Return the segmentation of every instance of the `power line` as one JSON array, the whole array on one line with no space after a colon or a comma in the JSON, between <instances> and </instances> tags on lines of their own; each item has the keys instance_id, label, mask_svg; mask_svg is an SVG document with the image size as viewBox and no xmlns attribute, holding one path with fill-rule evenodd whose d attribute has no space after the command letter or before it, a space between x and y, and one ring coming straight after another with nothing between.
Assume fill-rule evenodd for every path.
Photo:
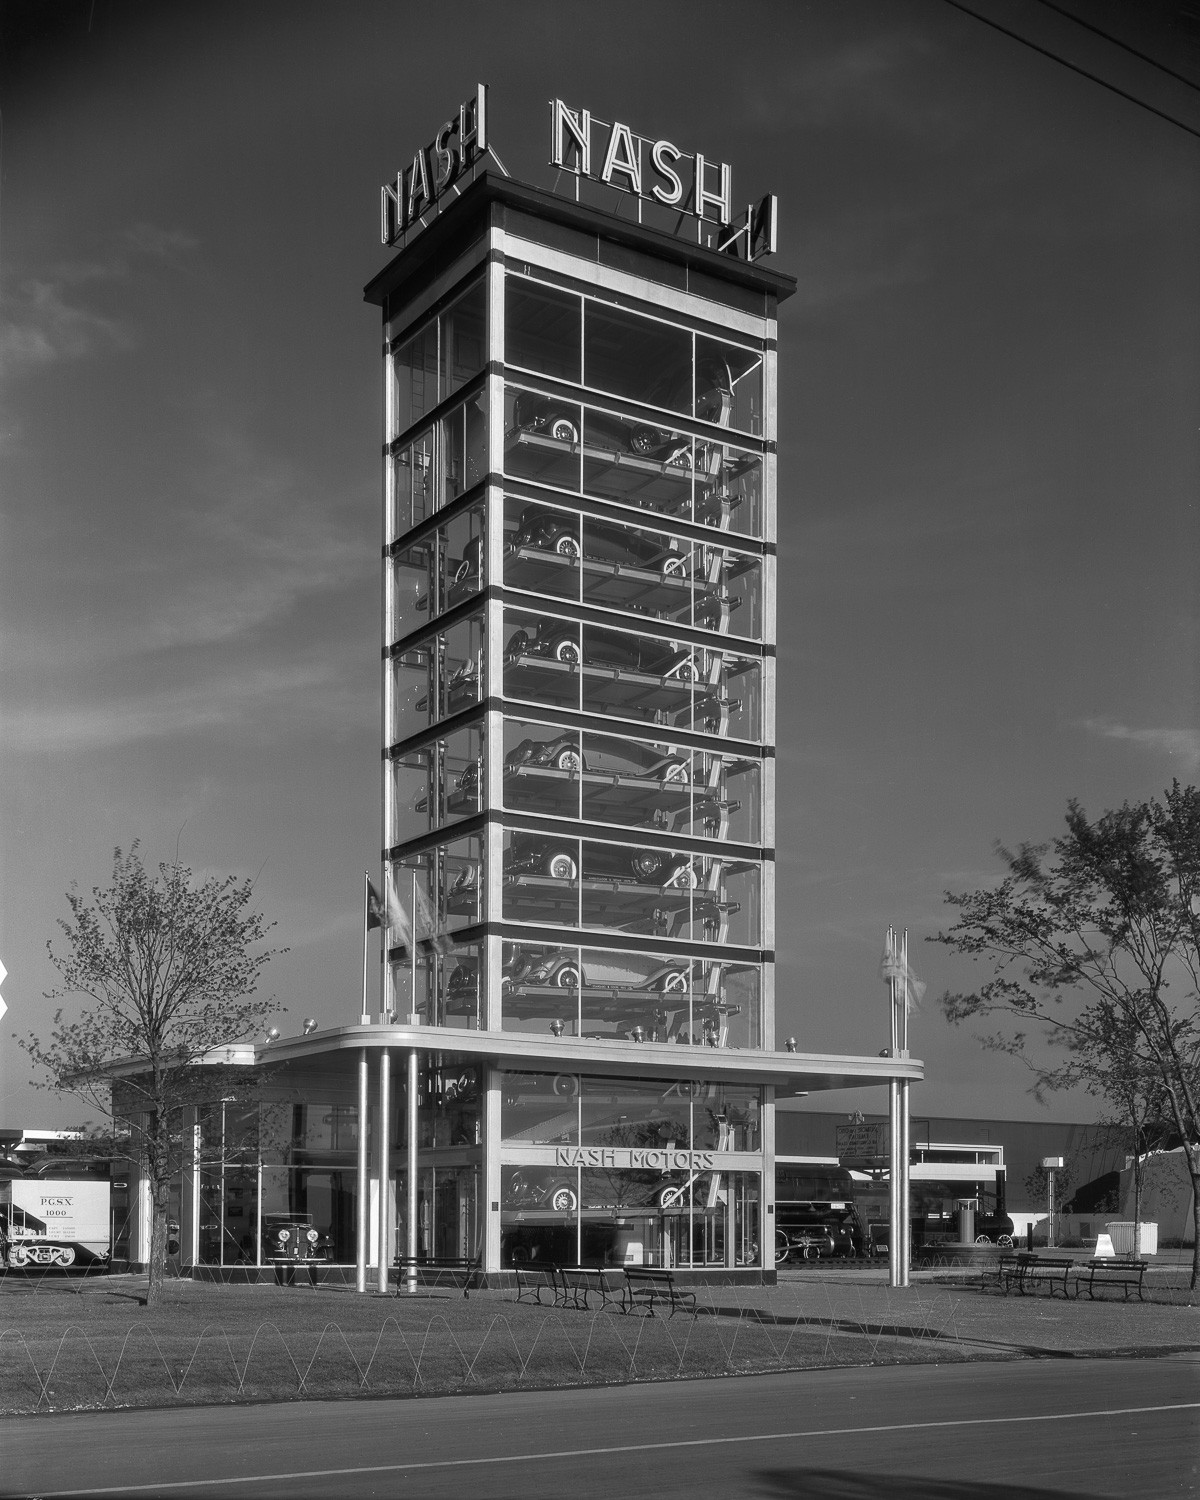
<instances>
[{"instance_id":1,"label":"power line","mask_svg":"<svg viewBox=\"0 0 1200 1500\"><path fill-rule=\"evenodd\" d=\"M1135 57L1191 88L1200 92L1200 84L1180 73L1168 67L1163 63L1123 41L1107 31L1052 0L1038 0L1042 5L1129 53Z\"/></svg>"},{"instance_id":2,"label":"power line","mask_svg":"<svg viewBox=\"0 0 1200 1500\"><path fill-rule=\"evenodd\" d=\"M945 0L945 3L1082 76L1200 139L1200 130L1163 111L1054 52L970 8L959 0Z\"/></svg>"}]
</instances>

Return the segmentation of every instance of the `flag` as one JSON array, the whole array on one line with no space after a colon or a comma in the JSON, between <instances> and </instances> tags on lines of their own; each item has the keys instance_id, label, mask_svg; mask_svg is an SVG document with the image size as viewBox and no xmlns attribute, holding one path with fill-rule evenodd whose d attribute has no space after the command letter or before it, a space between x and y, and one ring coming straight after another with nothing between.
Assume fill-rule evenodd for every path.
<instances>
[{"instance_id":1,"label":"flag","mask_svg":"<svg viewBox=\"0 0 1200 1500\"><path fill-rule=\"evenodd\" d=\"M452 944L449 938L438 930L438 923L431 903L418 878L413 888L415 910L414 915L414 938L419 943L424 943L427 948L444 955L451 950Z\"/></svg>"},{"instance_id":2,"label":"flag","mask_svg":"<svg viewBox=\"0 0 1200 1500\"><path fill-rule=\"evenodd\" d=\"M406 911L397 894L390 868L385 877L383 897L378 892L368 877L366 884L366 924L368 932L376 927L382 929L386 940L407 947L412 943L412 932Z\"/></svg>"},{"instance_id":3,"label":"flag","mask_svg":"<svg viewBox=\"0 0 1200 1500\"><path fill-rule=\"evenodd\" d=\"M880 976L887 982L895 982L897 993L903 1002L906 1014L910 1014L915 1009L919 1008L926 990L926 984L918 979L908 963L906 953L899 945L895 931L889 928L880 967Z\"/></svg>"}]
</instances>

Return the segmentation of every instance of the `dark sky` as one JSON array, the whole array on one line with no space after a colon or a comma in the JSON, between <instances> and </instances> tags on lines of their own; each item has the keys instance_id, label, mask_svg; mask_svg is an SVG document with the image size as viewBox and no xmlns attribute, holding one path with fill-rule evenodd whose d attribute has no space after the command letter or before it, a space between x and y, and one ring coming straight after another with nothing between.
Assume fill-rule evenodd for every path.
<instances>
[{"instance_id":1,"label":"dark sky","mask_svg":"<svg viewBox=\"0 0 1200 1500\"><path fill-rule=\"evenodd\" d=\"M379 861L378 675L381 394L378 318L360 288L382 265L377 192L480 80L491 85L492 140L512 175L547 187L550 97L733 164L736 202L773 190L781 197L780 268L800 278L781 322L779 1024L804 1050L876 1053L887 1037L879 958L888 922L907 928L930 996L912 1031L930 1078L913 1099L918 1113L1036 1117L1025 1074L942 1021L934 995L971 977L923 939L948 920L942 895L997 879L993 844L1053 836L1072 795L1094 812L1196 777L1200 756L1197 564L1200 559L1200 140L938 0L839 0L839 4L164 4L68 1L5 7L1 232L0 494L3 500L3 796L4 1124L57 1124L74 1116L32 1090L8 1033L48 1029L46 956L67 885L104 883L114 844L214 871L249 874L288 954L270 972L292 1028L358 1014L361 872ZM1200 95L1031 0L977 6L1200 130ZM1158 55L1192 63L1183 41L1162 32ZM1050 1113L1083 1119L1089 1102L1072 1100Z\"/></svg>"}]
</instances>

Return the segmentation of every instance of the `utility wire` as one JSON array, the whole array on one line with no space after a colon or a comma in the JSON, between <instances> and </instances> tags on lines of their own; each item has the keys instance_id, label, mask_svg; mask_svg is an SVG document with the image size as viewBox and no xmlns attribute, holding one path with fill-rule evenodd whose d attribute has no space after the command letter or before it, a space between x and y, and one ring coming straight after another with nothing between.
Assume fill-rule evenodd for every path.
<instances>
[{"instance_id":1,"label":"utility wire","mask_svg":"<svg viewBox=\"0 0 1200 1500\"><path fill-rule=\"evenodd\" d=\"M1163 63L1123 41L1112 34L1065 7L1052 0L1038 0L1042 5L1111 43L1187 86L1200 92L1200 83L1168 67Z\"/></svg>"},{"instance_id":2,"label":"utility wire","mask_svg":"<svg viewBox=\"0 0 1200 1500\"><path fill-rule=\"evenodd\" d=\"M1054 52L970 8L959 0L945 0L945 3L1073 71L1200 139L1200 130L1161 110Z\"/></svg>"}]
</instances>

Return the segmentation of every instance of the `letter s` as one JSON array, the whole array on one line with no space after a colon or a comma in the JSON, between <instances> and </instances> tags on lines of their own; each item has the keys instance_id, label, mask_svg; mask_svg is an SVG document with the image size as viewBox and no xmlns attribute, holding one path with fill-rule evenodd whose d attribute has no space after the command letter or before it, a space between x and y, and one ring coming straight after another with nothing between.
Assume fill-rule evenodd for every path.
<instances>
[{"instance_id":1,"label":"letter s","mask_svg":"<svg viewBox=\"0 0 1200 1500\"><path fill-rule=\"evenodd\" d=\"M667 140L655 141L651 154L653 165L657 172L674 186L666 191L656 184L652 189L652 196L667 207L679 204L683 197L683 185L682 180L665 158L669 155L672 161L678 161L684 153Z\"/></svg>"}]
</instances>

